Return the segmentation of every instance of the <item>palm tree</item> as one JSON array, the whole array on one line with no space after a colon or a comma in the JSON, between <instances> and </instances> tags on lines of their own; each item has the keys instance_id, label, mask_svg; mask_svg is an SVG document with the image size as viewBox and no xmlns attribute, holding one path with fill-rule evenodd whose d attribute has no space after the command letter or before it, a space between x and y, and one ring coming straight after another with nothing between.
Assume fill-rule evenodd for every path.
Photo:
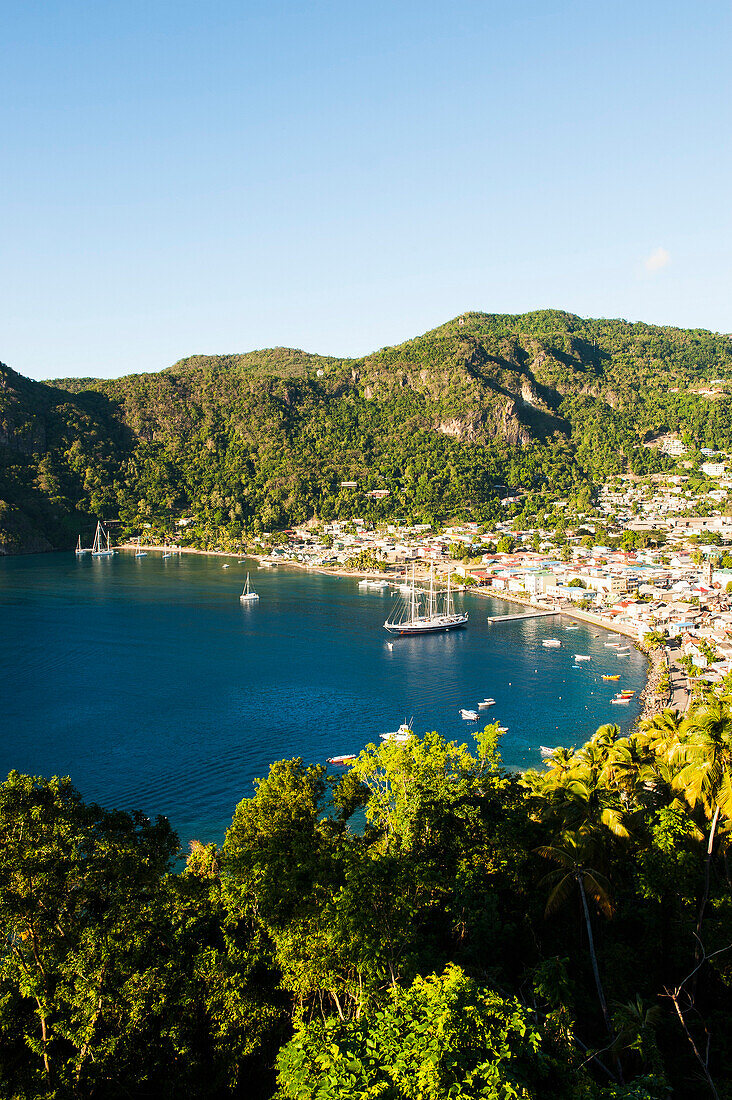
<instances>
[{"instance_id":1,"label":"palm tree","mask_svg":"<svg viewBox=\"0 0 732 1100\"><path fill-rule=\"evenodd\" d=\"M724 819L725 827L732 821L732 714L729 707L724 701L715 698L704 707L694 712L687 724L687 735L679 749L682 765L672 782L693 810L699 804L710 823L705 861L704 887L699 907L696 933L700 936L704 913L709 894L711 862L720 816ZM697 955L701 949L698 942Z\"/></svg>"},{"instance_id":2,"label":"palm tree","mask_svg":"<svg viewBox=\"0 0 732 1100\"><path fill-rule=\"evenodd\" d=\"M569 835L564 838L561 847L556 845L544 846L537 849L537 854L557 864L557 869L550 872L542 878L540 885L551 887L545 910L545 917L550 916L565 904L576 887L579 892L586 926L591 963L599 1002L608 1033L612 1037L612 1025L600 976L593 935L588 896L593 900L598 910L610 919L614 911L609 891L609 883L606 877L592 866L594 854L586 839Z\"/></svg>"},{"instance_id":3,"label":"palm tree","mask_svg":"<svg viewBox=\"0 0 732 1100\"><path fill-rule=\"evenodd\" d=\"M657 1005L647 1006L639 994L634 999L625 1003L615 1002L613 1019L618 1029L618 1044L621 1048L634 1050L639 1056L644 1070L649 1069L653 1072L662 1074L663 1066L656 1039L656 1030L662 1021L663 1015L661 1008Z\"/></svg>"}]
</instances>

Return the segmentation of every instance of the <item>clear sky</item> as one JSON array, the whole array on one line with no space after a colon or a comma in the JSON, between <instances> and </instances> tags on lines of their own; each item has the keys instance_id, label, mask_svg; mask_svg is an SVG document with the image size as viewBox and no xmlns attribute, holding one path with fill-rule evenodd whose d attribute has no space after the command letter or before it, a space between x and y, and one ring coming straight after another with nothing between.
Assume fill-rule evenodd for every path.
<instances>
[{"instance_id":1,"label":"clear sky","mask_svg":"<svg viewBox=\"0 0 732 1100\"><path fill-rule=\"evenodd\" d=\"M585 0L205 0L5 0L0 37L0 360L36 378L159 370L184 356L287 345L327 354L358 355L414 336L464 311L517 312L544 307L732 332L732 7L727 0Z\"/></svg>"}]
</instances>

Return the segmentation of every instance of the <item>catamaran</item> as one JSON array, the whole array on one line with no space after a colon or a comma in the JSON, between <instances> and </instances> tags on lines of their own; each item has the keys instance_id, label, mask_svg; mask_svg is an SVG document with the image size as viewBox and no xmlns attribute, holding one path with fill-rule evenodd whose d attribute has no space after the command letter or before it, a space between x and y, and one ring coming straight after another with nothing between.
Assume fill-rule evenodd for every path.
<instances>
[{"instance_id":1,"label":"catamaran","mask_svg":"<svg viewBox=\"0 0 732 1100\"><path fill-rule=\"evenodd\" d=\"M434 591L434 566L430 570L430 586L428 592L418 592L415 586L415 574L413 563L411 583L408 595L400 603L401 619L387 619L384 623L384 628L391 633L402 635L410 635L446 631L467 626L468 613L456 613L453 605L449 572L448 570L447 589L442 610L438 611L438 602L439 594ZM428 596L426 614L421 613L420 601L423 594Z\"/></svg>"},{"instance_id":2,"label":"catamaran","mask_svg":"<svg viewBox=\"0 0 732 1100\"><path fill-rule=\"evenodd\" d=\"M110 546L109 534L105 532L100 522L98 521L91 553L93 557L109 557L114 556L115 552Z\"/></svg>"},{"instance_id":3,"label":"catamaran","mask_svg":"<svg viewBox=\"0 0 732 1100\"><path fill-rule=\"evenodd\" d=\"M259 600L259 594L250 587L250 577L248 572L247 574L245 586L240 596L240 601L245 603L257 601Z\"/></svg>"}]
</instances>

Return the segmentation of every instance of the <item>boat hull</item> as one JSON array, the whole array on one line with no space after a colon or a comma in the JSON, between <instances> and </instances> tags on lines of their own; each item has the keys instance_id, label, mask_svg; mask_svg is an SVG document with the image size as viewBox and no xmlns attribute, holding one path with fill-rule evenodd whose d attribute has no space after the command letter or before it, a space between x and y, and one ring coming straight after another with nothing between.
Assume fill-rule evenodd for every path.
<instances>
[{"instance_id":1,"label":"boat hull","mask_svg":"<svg viewBox=\"0 0 732 1100\"><path fill-rule=\"evenodd\" d=\"M384 628L392 634L406 636L422 634L443 632L466 627L468 622L468 616L464 615L421 622L417 621L410 623L396 623L384 622Z\"/></svg>"}]
</instances>

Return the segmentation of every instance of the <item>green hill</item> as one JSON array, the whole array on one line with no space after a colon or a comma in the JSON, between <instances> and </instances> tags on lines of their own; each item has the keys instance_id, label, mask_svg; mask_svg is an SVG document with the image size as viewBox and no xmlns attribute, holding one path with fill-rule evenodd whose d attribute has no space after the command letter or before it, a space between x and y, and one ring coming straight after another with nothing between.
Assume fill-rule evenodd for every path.
<instances>
[{"instance_id":1,"label":"green hill","mask_svg":"<svg viewBox=\"0 0 732 1100\"><path fill-rule=\"evenodd\" d=\"M132 375L116 380L62 379L47 385L28 381L3 366L0 371L0 546L7 552L68 547L96 517L120 521L119 532L167 528L181 513L195 517L195 537L202 543L235 544L248 533L278 529L314 516L428 520L471 517L488 523L499 514L502 485L527 489L525 512L541 510L553 497L587 500L587 489L617 471L654 472L666 461L642 442L662 430L681 432L699 446L732 448L732 340L724 335L614 320L584 320L566 312L547 310L516 316L467 313L424 335L359 359L335 359L281 347L240 355L192 356L157 374ZM692 392L715 379L716 398ZM365 494L372 489L389 489L390 496L376 501ZM358 489L341 488L342 481L357 481Z\"/></svg>"}]
</instances>

